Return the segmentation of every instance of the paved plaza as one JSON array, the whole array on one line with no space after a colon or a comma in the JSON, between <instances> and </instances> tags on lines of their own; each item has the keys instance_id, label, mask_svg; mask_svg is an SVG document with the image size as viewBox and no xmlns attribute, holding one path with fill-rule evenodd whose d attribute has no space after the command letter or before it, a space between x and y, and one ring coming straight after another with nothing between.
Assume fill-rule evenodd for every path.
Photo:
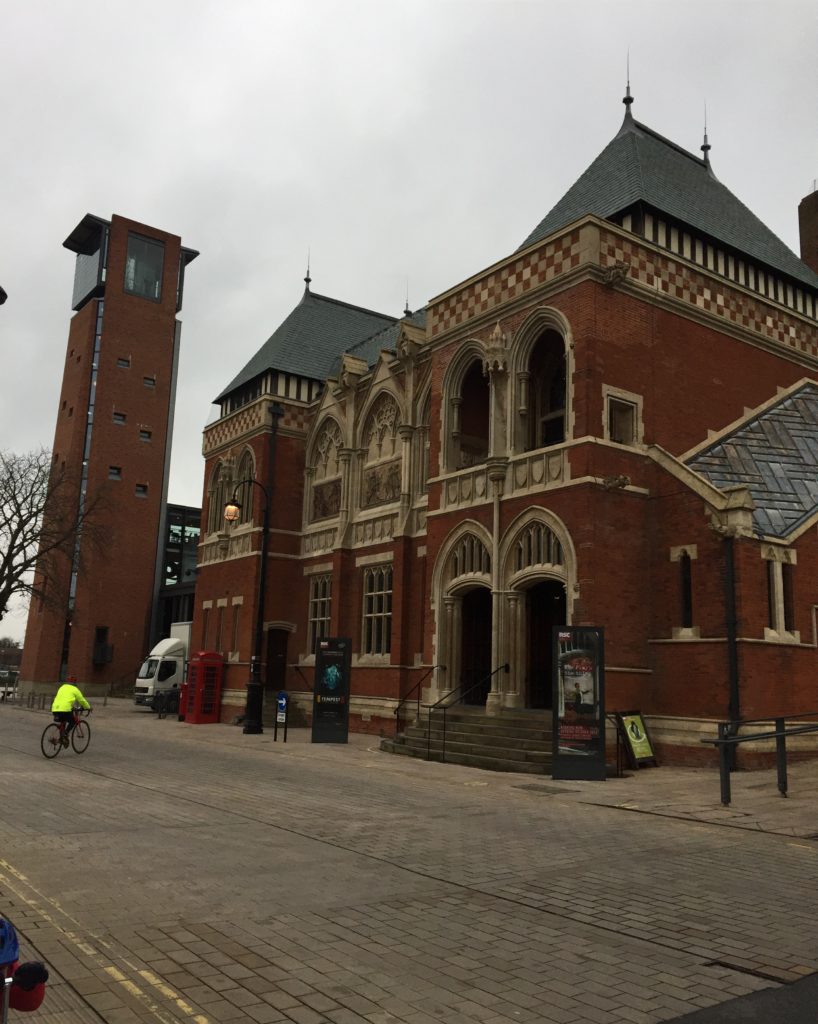
<instances>
[{"instance_id":1,"label":"paved plaza","mask_svg":"<svg viewBox=\"0 0 818 1024\"><path fill-rule=\"evenodd\" d=\"M818 764L791 767L789 800L778 796L771 772L735 774L732 807L721 808L716 773L663 767L600 783L555 782L547 777L504 775L381 754L375 737L351 736L347 746L312 745L305 730L291 730L287 745L228 726L191 726L113 701L94 710L91 746L81 757L68 750L49 762L39 752L39 737L49 714L0 704L0 909L18 925L25 957L45 960L52 975L42 1010L23 1018L45 1024L277 1022L299 1024L551 1024L643 1024L689 1017L690 1024L755 1020L793 1024L817 1019L818 923L815 900L818 853Z\"/></svg>"}]
</instances>

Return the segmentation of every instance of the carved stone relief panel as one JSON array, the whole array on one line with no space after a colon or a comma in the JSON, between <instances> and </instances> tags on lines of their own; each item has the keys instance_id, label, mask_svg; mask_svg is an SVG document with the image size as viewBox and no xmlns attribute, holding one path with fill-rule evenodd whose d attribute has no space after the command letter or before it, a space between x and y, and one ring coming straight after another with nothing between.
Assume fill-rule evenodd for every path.
<instances>
[{"instance_id":1,"label":"carved stone relief panel","mask_svg":"<svg viewBox=\"0 0 818 1024\"><path fill-rule=\"evenodd\" d=\"M366 467L363 474L363 483L362 506L368 508L393 502L400 499L401 487L401 463L399 459L386 463Z\"/></svg>"},{"instance_id":2,"label":"carved stone relief panel","mask_svg":"<svg viewBox=\"0 0 818 1024\"><path fill-rule=\"evenodd\" d=\"M341 499L341 481L340 478L316 484L313 488L313 498L312 519L317 520L331 517L339 514Z\"/></svg>"}]
</instances>

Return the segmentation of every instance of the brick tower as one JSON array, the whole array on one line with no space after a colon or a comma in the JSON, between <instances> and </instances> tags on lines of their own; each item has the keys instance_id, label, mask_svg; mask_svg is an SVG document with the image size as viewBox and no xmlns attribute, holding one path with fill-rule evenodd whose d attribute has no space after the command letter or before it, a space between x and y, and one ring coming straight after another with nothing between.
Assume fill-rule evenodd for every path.
<instances>
[{"instance_id":1,"label":"brick tower","mask_svg":"<svg viewBox=\"0 0 818 1024\"><path fill-rule=\"evenodd\" d=\"M116 215L109 221L88 214L71 233L63 245L77 255L71 319L53 449L53 471L63 474L73 490L78 510L93 508L87 531L70 559L65 559L51 588L56 600L31 599L20 683L41 688L71 673L90 694L105 692L110 685L133 679L148 645L151 609L160 582L162 517L166 501L181 325L176 316L181 308L185 266L199 254L182 246L181 238Z\"/></svg>"}]
</instances>

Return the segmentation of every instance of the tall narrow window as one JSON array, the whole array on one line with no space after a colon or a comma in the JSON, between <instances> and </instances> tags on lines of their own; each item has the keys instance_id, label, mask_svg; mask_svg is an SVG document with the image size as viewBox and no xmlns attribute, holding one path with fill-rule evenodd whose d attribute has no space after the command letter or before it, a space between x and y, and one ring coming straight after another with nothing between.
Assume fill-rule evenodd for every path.
<instances>
[{"instance_id":1,"label":"tall narrow window","mask_svg":"<svg viewBox=\"0 0 818 1024\"><path fill-rule=\"evenodd\" d=\"M681 619L682 628L692 628L693 624L692 581L692 561L688 552L684 550L679 559L681 590L681 606L682 610Z\"/></svg>"},{"instance_id":2,"label":"tall narrow window","mask_svg":"<svg viewBox=\"0 0 818 1024\"><path fill-rule=\"evenodd\" d=\"M330 628L332 584L332 578L331 574L314 575L310 581L309 623L308 636L308 650L314 654L317 641L328 636Z\"/></svg>"},{"instance_id":3,"label":"tall narrow window","mask_svg":"<svg viewBox=\"0 0 818 1024\"><path fill-rule=\"evenodd\" d=\"M238 636L239 618L241 605L237 604L233 604L233 611L231 635L231 651L237 653L239 649L238 644Z\"/></svg>"},{"instance_id":4,"label":"tall narrow window","mask_svg":"<svg viewBox=\"0 0 818 1024\"><path fill-rule=\"evenodd\" d=\"M789 563L782 563L781 567L782 577L783 605L783 620L784 630L789 633L795 632L794 613L793 588L793 565Z\"/></svg>"},{"instance_id":5,"label":"tall narrow window","mask_svg":"<svg viewBox=\"0 0 818 1024\"><path fill-rule=\"evenodd\" d=\"M217 633L216 637L215 650L222 652L223 648L223 633L225 609L224 605L219 605L217 613Z\"/></svg>"},{"instance_id":6,"label":"tall narrow window","mask_svg":"<svg viewBox=\"0 0 818 1024\"><path fill-rule=\"evenodd\" d=\"M454 446L454 469L464 468L485 462L488 455L489 444L490 388L488 377L484 375L480 360L475 360L470 366L463 377L460 395L452 399L453 406L452 415L453 419L451 435Z\"/></svg>"},{"instance_id":7,"label":"tall narrow window","mask_svg":"<svg viewBox=\"0 0 818 1024\"><path fill-rule=\"evenodd\" d=\"M203 608L202 629L202 649L208 649L209 628L210 612L210 607Z\"/></svg>"},{"instance_id":8,"label":"tall narrow window","mask_svg":"<svg viewBox=\"0 0 818 1024\"><path fill-rule=\"evenodd\" d=\"M566 377L565 344L561 336L553 330L547 330L535 343L529 359L526 389L528 394L521 403L521 412L528 420L528 437L526 448L530 450L562 443L565 439Z\"/></svg>"},{"instance_id":9,"label":"tall narrow window","mask_svg":"<svg viewBox=\"0 0 818 1024\"><path fill-rule=\"evenodd\" d=\"M392 597L392 565L367 568L364 573L363 635L362 650L364 654L385 655L391 653Z\"/></svg>"},{"instance_id":10,"label":"tall narrow window","mask_svg":"<svg viewBox=\"0 0 818 1024\"><path fill-rule=\"evenodd\" d=\"M795 627L794 594L794 575L795 553L791 550L774 553L775 557L767 557L768 630L764 632L768 639L799 642L799 634Z\"/></svg>"},{"instance_id":11,"label":"tall narrow window","mask_svg":"<svg viewBox=\"0 0 818 1024\"><path fill-rule=\"evenodd\" d=\"M778 568L778 563L770 559L767 563L767 586L768 608L768 623L771 630L777 630L777 610L776 587Z\"/></svg>"}]
</instances>

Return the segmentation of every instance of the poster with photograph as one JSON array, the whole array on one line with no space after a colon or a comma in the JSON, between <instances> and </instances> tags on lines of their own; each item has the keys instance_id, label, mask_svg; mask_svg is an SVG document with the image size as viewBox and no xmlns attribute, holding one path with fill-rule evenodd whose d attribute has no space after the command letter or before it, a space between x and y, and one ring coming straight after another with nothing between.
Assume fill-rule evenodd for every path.
<instances>
[{"instance_id":1,"label":"poster with photograph","mask_svg":"<svg viewBox=\"0 0 818 1024\"><path fill-rule=\"evenodd\" d=\"M641 713L636 711L617 712L616 717L620 735L623 739L629 762L633 768L650 763L655 765L658 763L647 728Z\"/></svg>"},{"instance_id":2,"label":"poster with photograph","mask_svg":"<svg viewBox=\"0 0 818 1024\"><path fill-rule=\"evenodd\" d=\"M604 649L603 630L598 627L564 627L555 627L553 681L554 686L553 753L552 777L566 779L605 779Z\"/></svg>"},{"instance_id":3,"label":"poster with photograph","mask_svg":"<svg viewBox=\"0 0 818 1024\"><path fill-rule=\"evenodd\" d=\"M316 647L312 735L312 742L327 742L344 743L348 741L349 684L351 661L351 640L347 638L328 638L319 640Z\"/></svg>"}]
</instances>

